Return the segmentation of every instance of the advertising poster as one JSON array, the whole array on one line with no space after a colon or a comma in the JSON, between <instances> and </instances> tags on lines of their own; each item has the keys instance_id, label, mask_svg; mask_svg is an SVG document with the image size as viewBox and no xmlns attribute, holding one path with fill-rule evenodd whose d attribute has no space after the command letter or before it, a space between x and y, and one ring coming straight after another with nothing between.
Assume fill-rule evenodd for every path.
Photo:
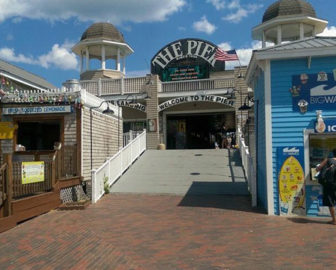
<instances>
[{"instance_id":1,"label":"advertising poster","mask_svg":"<svg viewBox=\"0 0 336 270\"><path fill-rule=\"evenodd\" d=\"M303 113L307 111L324 110L334 110L336 103L336 69L331 73L327 73L323 71L316 74L301 74L292 76L292 86L289 91L290 91L292 98L293 106L293 110Z\"/></svg>"},{"instance_id":2,"label":"advertising poster","mask_svg":"<svg viewBox=\"0 0 336 270\"><path fill-rule=\"evenodd\" d=\"M306 188L306 198L307 212L307 216L317 217L318 216L325 217L330 216L329 208L327 206L323 206L323 195L322 186L318 185L307 185Z\"/></svg>"},{"instance_id":3,"label":"advertising poster","mask_svg":"<svg viewBox=\"0 0 336 270\"><path fill-rule=\"evenodd\" d=\"M277 167L278 176L279 196L279 207L280 215L284 216L289 215L306 215L305 204L304 169L304 151L303 147L278 147L277 150L277 158L278 162Z\"/></svg>"},{"instance_id":4,"label":"advertising poster","mask_svg":"<svg viewBox=\"0 0 336 270\"><path fill-rule=\"evenodd\" d=\"M35 162L22 162L22 184L28 184L40 182L44 182L44 162L42 161L39 161Z\"/></svg>"},{"instance_id":5,"label":"advertising poster","mask_svg":"<svg viewBox=\"0 0 336 270\"><path fill-rule=\"evenodd\" d=\"M13 124L12 122L0 122L0 140L3 139L13 139L14 133L18 126Z\"/></svg>"}]
</instances>

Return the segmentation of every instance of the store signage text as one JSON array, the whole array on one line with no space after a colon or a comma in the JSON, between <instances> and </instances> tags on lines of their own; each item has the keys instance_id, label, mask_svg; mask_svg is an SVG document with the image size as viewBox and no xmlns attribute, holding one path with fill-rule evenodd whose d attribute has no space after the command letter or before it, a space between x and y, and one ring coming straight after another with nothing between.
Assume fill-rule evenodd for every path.
<instances>
[{"instance_id":1,"label":"store signage text","mask_svg":"<svg viewBox=\"0 0 336 270\"><path fill-rule=\"evenodd\" d=\"M185 96L172 99L158 105L158 111L161 111L173 106L184 103L193 102L213 102L231 106L235 105L233 100L229 100L225 97L209 95L193 95L191 96Z\"/></svg>"},{"instance_id":2,"label":"store signage text","mask_svg":"<svg viewBox=\"0 0 336 270\"><path fill-rule=\"evenodd\" d=\"M186 58L201 58L208 62L212 66L214 66L216 61L215 57L215 53L217 48L216 46L207 42L203 40L191 39L183 39L169 44L157 53L153 58L151 63L153 67L158 66L164 69L168 64L174 60L178 60Z\"/></svg>"},{"instance_id":3,"label":"store signage text","mask_svg":"<svg viewBox=\"0 0 336 270\"><path fill-rule=\"evenodd\" d=\"M68 106L49 106L29 107L17 107L7 108L3 108L3 114L6 115L11 115L26 114L24 115L31 114L41 114L60 113L68 113L72 112L71 106L70 105Z\"/></svg>"},{"instance_id":4,"label":"store signage text","mask_svg":"<svg viewBox=\"0 0 336 270\"><path fill-rule=\"evenodd\" d=\"M137 103L135 104L130 101L120 100L116 100L118 101L111 101L112 104L115 105L123 107L128 107L139 110L143 112L146 112L146 105L140 104L142 103Z\"/></svg>"}]
</instances>

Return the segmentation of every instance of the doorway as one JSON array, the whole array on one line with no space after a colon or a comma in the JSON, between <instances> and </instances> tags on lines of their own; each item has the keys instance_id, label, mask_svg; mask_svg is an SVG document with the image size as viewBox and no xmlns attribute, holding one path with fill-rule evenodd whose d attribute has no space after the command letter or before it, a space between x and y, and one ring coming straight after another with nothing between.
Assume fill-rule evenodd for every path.
<instances>
[{"instance_id":1,"label":"doorway","mask_svg":"<svg viewBox=\"0 0 336 270\"><path fill-rule=\"evenodd\" d=\"M221 128L224 123L228 126L228 132L235 132L234 121L228 119L234 119L234 113L229 113L196 114L174 115L167 115L167 149L211 149L215 148L215 141L220 146L222 138ZM232 125L228 124L232 122Z\"/></svg>"}]
</instances>

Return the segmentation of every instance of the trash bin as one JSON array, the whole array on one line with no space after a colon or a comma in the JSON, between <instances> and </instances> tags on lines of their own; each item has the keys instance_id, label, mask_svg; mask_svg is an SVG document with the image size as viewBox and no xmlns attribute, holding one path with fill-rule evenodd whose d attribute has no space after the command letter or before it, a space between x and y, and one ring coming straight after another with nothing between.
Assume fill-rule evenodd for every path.
<instances>
[{"instance_id":1,"label":"trash bin","mask_svg":"<svg viewBox=\"0 0 336 270\"><path fill-rule=\"evenodd\" d=\"M159 144L157 147L158 150L165 150L166 149L165 144Z\"/></svg>"}]
</instances>

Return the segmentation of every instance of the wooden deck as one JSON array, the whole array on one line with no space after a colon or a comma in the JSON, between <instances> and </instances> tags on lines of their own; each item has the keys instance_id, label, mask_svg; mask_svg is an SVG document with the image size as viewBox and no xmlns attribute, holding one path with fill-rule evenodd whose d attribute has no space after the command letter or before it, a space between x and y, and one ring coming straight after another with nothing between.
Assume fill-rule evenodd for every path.
<instances>
[{"instance_id":1,"label":"wooden deck","mask_svg":"<svg viewBox=\"0 0 336 270\"><path fill-rule=\"evenodd\" d=\"M52 151L45 154L45 159L43 160L40 152L39 155L34 154L33 161L44 160L44 176L45 178L43 182L27 184L22 183L21 167L22 165L22 161L18 161L11 155L6 155L5 162L0 169L0 191L1 195L0 206L0 233L16 226L18 223L28 219L42 214L59 207L62 203L60 196L60 190L63 188L74 186L81 184L82 177L76 176L61 178L62 174L60 173L63 169L59 167L61 156L56 154L60 151ZM25 153L26 157L29 153Z\"/></svg>"}]
</instances>

